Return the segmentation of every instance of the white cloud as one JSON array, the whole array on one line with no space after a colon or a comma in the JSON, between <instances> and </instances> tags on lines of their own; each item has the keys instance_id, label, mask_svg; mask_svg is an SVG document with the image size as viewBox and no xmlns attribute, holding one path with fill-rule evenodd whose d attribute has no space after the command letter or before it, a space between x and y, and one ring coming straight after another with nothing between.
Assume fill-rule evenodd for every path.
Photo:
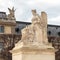
<instances>
[{"instance_id":1,"label":"white cloud","mask_svg":"<svg viewBox=\"0 0 60 60\"><path fill-rule=\"evenodd\" d=\"M38 13L39 13L39 15L42 10L47 12L47 13L49 17L48 20L49 18L48 23L55 24L59 24L60 22L60 13L59 15L60 11L59 13L60 9L59 6L60 8L60 0L0 0L0 11L4 11L8 13L8 8L7 10L8 7L12 8L14 6L16 10L15 15L16 15L16 19L20 21L23 21L21 20L26 21L31 21L31 9L37 9ZM57 22L57 20L58 20L58 21Z\"/></svg>"},{"instance_id":2,"label":"white cloud","mask_svg":"<svg viewBox=\"0 0 60 60\"><path fill-rule=\"evenodd\" d=\"M28 0L23 2L26 2L27 4L31 4L29 5L34 4L32 5L39 3L37 4L42 3L47 3L45 4L49 3L48 4L58 5L59 4L59 0Z\"/></svg>"},{"instance_id":3,"label":"white cloud","mask_svg":"<svg viewBox=\"0 0 60 60\"><path fill-rule=\"evenodd\" d=\"M43 9L44 10L48 8L60 5L60 1L58 0L29 0L24 2L32 9L33 8Z\"/></svg>"},{"instance_id":4,"label":"white cloud","mask_svg":"<svg viewBox=\"0 0 60 60\"><path fill-rule=\"evenodd\" d=\"M59 22L56 22L56 19L58 19L58 21L59 21L58 17L55 16L60 15L60 14L58 14L59 13L57 9L60 8L56 6L60 6L60 1L59 0L26 0L24 1L24 0L20 0L20 1L19 0L15 3L17 8L18 7L19 11L21 11L22 9L23 13L21 14L21 13L17 13L21 15L19 17L17 16L17 18L18 18L17 21L20 17L21 21L29 21L30 22L31 21L31 11L30 11L31 9L37 9L38 12L39 12L40 15L40 12L43 10L43 11L47 11L47 12L50 18L49 18L48 23L51 23L51 24L58 24ZM29 13L30 12L30 16L27 16ZM27 16L27 19L23 17ZM53 7L54 9L52 10ZM22 18L21 16L23 16ZM53 17L53 19L51 17ZM29 10L29 12L28 11ZM52 16L50 17L50 16ZM16 4L17 3L17 4ZM56 7L57 7L57 8ZM56 9L55 9L56 8ZM30 10L29 9L30 9ZM24 12L25 11L25 12ZM55 17L56 17L56 18ZM24 18L24 19L23 19ZM54 19L55 18L55 19Z\"/></svg>"},{"instance_id":5,"label":"white cloud","mask_svg":"<svg viewBox=\"0 0 60 60\"><path fill-rule=\"evenodd\" d=\"M0 6L5 7L12 7L14 4L12 0L0 0Z\"/></svg>"},{"instance_id":6,"label":"white cloud","mask_svg":"<svg viewBox=\"0 0 60 60\"><path fill-rule=\"evenodd\" d=\"M58 17L54 17L50 19L48 19L48 23L51 24L60 25L60 16L56 16Z\"/></svg>"},{"instance_id":7,"label":"white cloud","mask_svg":"<svg viewBox=\"0 0 60 60\"><path fill-rule=\"evenodd\" d=\"M8 13L8 7L11 8L14 6L14 2L11 0L0 0L0 11L3 11Z\"/></svg>"}]
</instances>

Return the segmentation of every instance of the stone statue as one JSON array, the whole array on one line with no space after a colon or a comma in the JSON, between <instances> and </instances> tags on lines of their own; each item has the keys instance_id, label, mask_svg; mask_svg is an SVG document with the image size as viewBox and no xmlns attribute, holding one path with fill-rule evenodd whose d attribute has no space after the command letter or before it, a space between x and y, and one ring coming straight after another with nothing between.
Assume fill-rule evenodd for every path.
<instances>
[{"instance_id":1,"label":"stone statue","mask_svg":"<svg viewBox=\"0 0 60 60\"><path fill-rule=\"evenodd\" d=\"M36 12L36 10L32 10L33 17L32 20L32 24L27 26L23 29L22 30L22 36L21 41L22 41L26 44L31 44L35 43L39 44L43 44L44 41L43 38L44 40L43 35L44 32L42 31L44 31L42 27L42 21L40 15L39 16Z\"/></svg>"},{"instance_id":2,"label":"stone statue","mask_svg":"<svg viewBox=\"0 0 60 60\"><path fill-rule=\"evenodd\" d=\"M47 27L46 29L47 25L43 19L42 17L44 16L44 12L43 15L40 16L40 15L36 13L36 10L32 10L33 17L32 18L32 24L27 26L23 29L22 29L21 33L22 31L22 36L21 41L24 42L25 46L27 44L32 44L30 45L34 44L39 45L47 44L48 43L47 38L47 32L46 34L47 30L46 32ZM45 19L45 18L44 17L44 19Z\"/></svg>"},{"instance_id":3,"label":"stone statue","mask_svg":"<svg viewBox=\"0 0 60 60\"><path fill-rule=\"evenodd\" d=\"M35 26L37 22L38 24L38 25L41 29L41 23L42 25L41 20L40 16L36 13L36 10L32 10L33 17L32 20L32 24L35 24Z\"/></svg>"},{"instance_id":4,"label":"stone statue","mask_svg":"<svg viewBox=\"0 0 60 60\"><path fill-rule=\"evenodd\" d=\"M8 17L9 20L15 20L15 17L14 12L15 14L14 6L12 9L8 8L9 12Z\"/></svg>"},{"instance_id":5,"label":"stone statue","mask_svg":"<svg viewBox=\"0 0 60 60\"><path fill-rule=\"evenodd\" d=\"M32 26L34 26L35 34L35 38L36 42L41 43L39 44L43 44L43 38L42 33L43 35L42 30L42 22L41 18L36 12L36 10L32 10L33 17L32 20Z\"/></svg>"},{"instance_id":6,"label":"stone statue","mask_svg":"<svg viewBox=\"0 0 60 60\"><path fill-rule=\"evenodd\" d=\"M39 40L40 39L40 43L42 42L46 44L48 43L48 39L47 39L47 14L45 12L41 12L41 16L36 13L36 10L32 10L33 18L32 18L32 24L34 24L35 27L37 32L36 35L39 35L37 36L38 39L37 40ZM38 36L40 36L41 33L41 37L40 38ZM38 30L39 30L39 31ZM42 38L43 38L43 39ZM42 40L42 41L41 41Z\"/></svg>"}]
</instances>

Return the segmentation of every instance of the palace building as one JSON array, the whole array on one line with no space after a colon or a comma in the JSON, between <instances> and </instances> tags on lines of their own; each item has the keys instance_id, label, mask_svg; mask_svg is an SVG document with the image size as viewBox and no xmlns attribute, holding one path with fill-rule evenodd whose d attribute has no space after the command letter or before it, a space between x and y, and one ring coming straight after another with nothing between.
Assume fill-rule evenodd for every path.
<instances>
[{"instance_id":1,"label":"palace building","mask_svg":"<svg viewBox=\"0 0 60 60\"><path fill-rule=\"evenodd\" d=\"M20 41L20 36L15 34L15 32L16 20L14 14L14 8L11 9L9 8L8 7L9 13L7 16L6 12L0 12L0 60L9 60L10 59L11 60L12 58L12 54L8 51L11 50L14 46L15 42L17 42L19 39ZM19 38L18 39L18 37L19 37ZM15 40L16 40L16 41L15 41Z\"/></svg>"}]
</instances>

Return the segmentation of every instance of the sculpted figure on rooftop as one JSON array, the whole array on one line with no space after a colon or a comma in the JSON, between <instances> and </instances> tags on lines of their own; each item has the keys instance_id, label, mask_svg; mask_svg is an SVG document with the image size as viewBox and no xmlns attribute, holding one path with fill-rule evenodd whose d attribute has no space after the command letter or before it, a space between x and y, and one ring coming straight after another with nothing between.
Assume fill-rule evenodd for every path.
<instances>
[{"instance_id":1,"label":"sculpted figure on rooftop","mask_svg":"<svg viewBox=\"0 0 60 60\"><path fill-rule=\"evenodd\" d=\"M8 8L9 12L8 17L8 19L13 20L15 19L15 14L14 16L15 12L14 6L12 9Z\"/></svg>"}]
</instances>

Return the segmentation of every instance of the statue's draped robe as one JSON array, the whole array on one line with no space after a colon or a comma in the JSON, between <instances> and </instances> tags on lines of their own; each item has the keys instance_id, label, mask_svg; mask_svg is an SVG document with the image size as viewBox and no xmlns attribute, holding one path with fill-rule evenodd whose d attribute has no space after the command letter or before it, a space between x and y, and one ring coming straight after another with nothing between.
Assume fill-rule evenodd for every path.
<instances>
[{"instance_id":1,"label":"statue's draped robe","mask_svg":"<svg viewBox=\"0 0 60 60\"><path fill-rule=\"evenodd\" d=\"M22 31L22 39L20 40L24 41L25 44L31 44L36 43L41 45L45 43L46 45L47 41L47 31L46 30L48 29L44 29L47 27L44 25L47 25L43 23L46 22L41 20L44 18L40 18L40 17L37 13L34 17L33 15L32 22L32 24L25 27Z\"/></svg>"}]
</instances>

